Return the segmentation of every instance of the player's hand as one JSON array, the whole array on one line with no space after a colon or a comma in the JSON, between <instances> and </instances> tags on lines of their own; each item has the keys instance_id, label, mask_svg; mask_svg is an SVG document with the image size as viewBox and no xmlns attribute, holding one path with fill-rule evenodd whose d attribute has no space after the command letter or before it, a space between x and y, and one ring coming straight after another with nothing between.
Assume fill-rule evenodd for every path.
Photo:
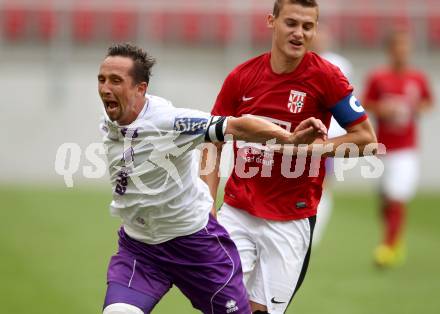
<instances>
[{"instance_id":1,"label":"player's hand","mask_svg":"<svg viewBox=\"0 0 440 314\"><path fill-rule=\"evenodd\" d=\"M298 145L303 144L311 144L317 140L321 140L323 141L327 140L327 129L321 120L312 117L302 121L298 126L297 126L292 134L292 144Z\"/></svg>"}]
</instances>

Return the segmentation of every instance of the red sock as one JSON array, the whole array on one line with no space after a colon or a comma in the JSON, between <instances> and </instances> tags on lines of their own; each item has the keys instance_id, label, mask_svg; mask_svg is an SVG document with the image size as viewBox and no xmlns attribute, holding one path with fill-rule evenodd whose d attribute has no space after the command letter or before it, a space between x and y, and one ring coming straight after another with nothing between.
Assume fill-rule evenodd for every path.
<instances>
[{"instance_id":1,"label":"red sock","mask_svg":"<svg viewBox=\"0 0 440 314\"><path fill-rule=\"evenodd\" d=\"M389 200L385 200L384 205L383 211L383 215L385 226L385 236L384 243L389 246L395 246L400 238L403 230L404 221L405 215L405 204L401 203L401 202Z\"/></svg>"}]
</instances>

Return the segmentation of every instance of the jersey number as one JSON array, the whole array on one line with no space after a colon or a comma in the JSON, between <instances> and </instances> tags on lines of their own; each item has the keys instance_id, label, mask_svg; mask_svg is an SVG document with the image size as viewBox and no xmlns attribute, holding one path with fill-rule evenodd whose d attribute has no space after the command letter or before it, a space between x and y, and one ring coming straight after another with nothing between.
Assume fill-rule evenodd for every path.
<instances>
[{"instance_id":1,"label":"jersey number","mask_svg":"<svg viewBox=\"0 0 440 314\"><path fill-rule=\"evenodd\" d=\"M116 193L122 196L123 195L127 192L126 191L128 183L128 175L124 170L120 170L122 171L118 174L118 179L116 180L117 184L115 190Z\"/></svg>"}]
</instances>

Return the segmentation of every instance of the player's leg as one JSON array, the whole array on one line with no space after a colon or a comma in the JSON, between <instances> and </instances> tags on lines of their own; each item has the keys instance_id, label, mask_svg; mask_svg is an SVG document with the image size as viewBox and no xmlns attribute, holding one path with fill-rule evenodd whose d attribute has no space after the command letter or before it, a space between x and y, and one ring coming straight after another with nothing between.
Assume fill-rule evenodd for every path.
<instances>
[{"instance_id":1,"label":"player's leg","mask_svg":"<svg viewBox=\"0 0 440 314\"><path fill-rule=\"evenodd\" d=\"M244 276L244 282L248 295L253 295L253 299L250 302L252 313L267 313L267 309L264 301L264 292L263 285L257 283L261 279L260 268L256 267L258 251L257 251L254 232L259 229L261 222L256 218L250 215L246 212L228 205L224 203L218 215L218 219L221 224L229 233L231 238L234 242L238 249L242 265Z\"/></svg>"},{"instance_id":2,"label":"player's leg","mask_svg":"<svg viewBox=\"0 0 440 314\"><path fill-rule=\"evenodd\" d=\"M243 281L243 275L239 255L235 245L224 228L211 216L207 226L195 234L177 238L167 242L167 250L174 253L174 259L167 262L170 269L172 281L191 301L193 306L204 313L221 314L227 313L238 314L250 314L250 309L246 291Z\"/></svg>"},{"instance_id":3,"label":"player's leg","mask_svg":"<svg viewBox=\"0 0 440 314\"><path fill-rule=\"evenodd\" d=\"M237 248L239 253L244 277L245 286L247 286L247 282L254 276L253 273L257 257L256 245L254 240L251 235L252 230L258 226L254 224L254 219L244 211L232 207L224 203L218 213L217 218L220 224L226 229Z\"/></svg>"},{"instance_id":4,"label":"player's leg","mask_svg":"<svg viewBox=\"0 0 440 314\"><path fill-rule=\"evenodd\" d=\"M259 269L259 276L253 284L257 286L261 286L261 288L255 287L252 291L264 291L264 296L252 293L249 296L250 300L255 302L253 310L265 310L272 314L284 313L301 285L305 277L309 263L313 233L316 221L316 216L311 218L285 222L278 222L262 220L266 225L264 228L259 228L262 235L257 242L257 249L260 253L260 257L255 266ZM258 306L255 305L265 305L265 308Z\"/></svg>"},{"instance_id":5,"label":"player's leg","mask_svg":"<svg viewBox=\"0 0 440 314\"><path fill-rule=\"evenodd\" d=\"M112 257L108 267L107 280L108 284L107 291L104 303L104 314L116 314L122 311L121 314L137 314L135 309L139 309L144 314L150 313L153 308L162 297L171 287L171 282L154 261L148 251L153 247L132 239L121 229L119 232L119 246L117 254Z\"/></svg>"},{"instance_id":6,"label":"player's leg","mask_svg":"<svg viewBox=\"0 0 440 314\"><path fill-rule=\"evenodd\" d=\"M127 287L116 283L109 283L108 286L104 304L103 314L143 314L150 313L157 301L156 299L150 296Z\"/></svg>"},{"instance_id":7,"label":"player's leg","mask_svg":"<svg viewBox=\"0 0 440 314\"><path fill-rule=\"evenodd\" d=\"M377 247L375 251L375 261L377 265L386 267L398 265L403 262L404 256L403 231L405 222L406 210L406 204L415 194L418 176L418 165L417 156L414 151L405 150L396 152L389 153L384 160L385 172L382 178L381 187L381 203L382 216L384 227L384 238L382 244Z\"/></svg>"},{"instance_id":8,"label":"player's leg","mask_svg":"<svg viewBox=\"0 0 440 314\"><path fill-rule=\"evenodd\" d=\"M265 296L263 275L261 266L261 262L262 261L258 260L253 271L252 275L247 283L246 287L249 294L250 304L252 313L267 313L268 309L266 300Z\"/></svg>"},{"instance_id":9,"label":"player's leg","mask_svg":"<svg viewBox=\"0 0 440 314\"><path fill-rule=\"evenodd\" d=\"M107 290L103 308L103 314L146 314L150 313L159 300L158 298L138 291L125 285L114 282L108 282Z\"/></svg>"}]
</instances>

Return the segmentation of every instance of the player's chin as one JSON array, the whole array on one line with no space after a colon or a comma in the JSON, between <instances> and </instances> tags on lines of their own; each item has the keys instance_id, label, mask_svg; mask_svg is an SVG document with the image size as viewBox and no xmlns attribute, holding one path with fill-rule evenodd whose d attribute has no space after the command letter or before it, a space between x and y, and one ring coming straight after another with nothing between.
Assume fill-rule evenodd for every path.
<instances>
[{"instance_id":1,"label":"player's chin","mask_svg":"<svg viewBox=\"0 0 440 314\"><path fill-rule=\"evenodd\" d=\"M294 46L289 44L286 50L286 54L291 58L295 59L300 58L305 54L306 50L304 46Z\"/></svg>"},{"instance_id":2,"label":"player's chin","mask_svg":"<svg viewBox=\"0 0 440 314\"><path fill-rule=\"evenodd\" d=\"M118 120L118 119L120 115L119 109L115 108L111 109L106 109L107 116L108 116L111 121L115 121Z\"/></svg>"}]
</instances>

